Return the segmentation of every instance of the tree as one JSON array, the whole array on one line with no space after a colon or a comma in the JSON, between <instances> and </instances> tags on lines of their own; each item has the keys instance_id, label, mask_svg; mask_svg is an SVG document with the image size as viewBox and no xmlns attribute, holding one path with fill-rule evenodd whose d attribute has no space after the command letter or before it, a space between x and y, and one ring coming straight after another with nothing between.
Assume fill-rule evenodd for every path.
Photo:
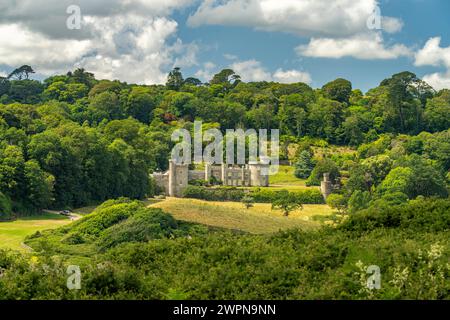
<instances>
[{"instance_id":1,"label":"tree","mask_svg":"<svg viewBox=\"0 0 450 320\"><path fill-rule=\"evenodd\" d=\"M350 213L354 213L363 209L364 209L368 208L371 200L371 196L369 192L367 191L355 190L348 200L348 208Z\"/></svg>"},{"instance_id":2,"label":"tree","mask_svg":"<svg viewBox=\"0 0 450 320\"><path fill-rule=\"evenodd\" d=\"M314 167L314 162L313 164L311 153L306 150L305 150L301 152L297 161L295 164L295 169L294 174L297 178L304 179L308 178L310 175Z\"/></svg>"},{"instance_id":3,"label":"tree","mask_svg":"<svg viewBox=\"0 0 450 320\"><path fill-rule=\"evenodd\" d=\"M240 76L235 73L232 69L223 69L218 73L214 75L210 82L211 85L218 84L232 84L236 85L240 80Z\"/></svg>"},{"instance_id":4,"label":"tree","mask_svg":"<svg viewBox=\"0 0 450 320\"><path fill-rule=\"evenodd\" d=\"M321 88L324 93L325 97L343 103L349 103L349 100L352 93L352 84L350 81L340 78L326 84Z\"/></svg>"},{"instance_id":5,"label":"tree","mask_svg":"<svg viewBox=\"0 0 450 320\"><path fill-rule=\"evenodd\" d=\"M335 183L340 176L339 168L333 160L326 158L319 160L310 175L306 183L308 185L320 185L320 181L322 180L324 172L325 173L329 173L332 183Z\"/></svg>"},{"instance_id":6,"label":"tree","mask_svg":"<svg viewBox=\"0 0 450 320\"><path fill-rule=\"evenodd\" d=\"M1 77L0 75L0 98L3 95L8 93L10 88L10 84L9 80L5 77Z\"/></svg>"},{"instance_id":7,"label":"tree","mask_svg":"<svg viewBox=\"0 0 450 320\"><path fill-rule=\"evenodd\" d=\"M202 85L202 83L199 79L191 77L189 77L184 80L184 84L192 85L194 86L198 86Z\"/></svg>"},{"instance_id":8,"label":"tree","mask_svg":"<svg viewBox=\"0 0 450 320\"><path fill-rule=\"evenodd\" d=\"M248 195L245 195L241 200L241 201L244 205L246 208L247 209L248 209L254 206L254 198Z\"/></svg>"},{"instance_id":9,"label":"tree","mask_svg":"<svg viewBox=\"0 0 450 320\"><path fill-rule=\"evenodd\" d=\"M400 130L396 130L404 133L409 132L417 132L421 129L423 108L428 98L432 98L435 92L434 89L425 82L418 78L414 73L408 72L403 72L393 75L391 78L383 80L380 85L386 87L388 91L388 107L392 108L392 116L393 123L390 124L391 127L399 126Z\"/></svg>"},{"instance_id":10,"label":"tree","mask_svg":"<svg viewBox=\"0 0 450 320\"><path fill-rule=\"evenodd\" d=\"M8 76L8 79L22 80L24 79L28 80L29 79L29 75L35 73L35 71L28 65L24 65L20 67L11 72Z\"/></svg>"},{"instance_id":11,"label":"tree","mask_svg":"<svg viewBox=\"0 0 450 320\"><path fill-rule=\"evenodd\" d=\"M290 213L291 212L298 209L303 209L303 205L300 200L294 193L290 193L289 191L285 190L281 190L273 201L272 204L272 210L275 209L279 209L283 211L284 216L288 217Z\"/></svg>"},{"instance_id":12,"label":"tree","mask_svg":"<svg viewBox=\"0 0 450 320\"><path fill-rule=\"evenodd\" d=\"M347 201L343 195L337 194L331 194L327 197L326 202L332 209L336 209L337 210L339 214L343 214L346 212L347 208Z\"/></svg>"},{"instance_id":13,"label":"tree","mask_svg":"<svg viewBox=\"0 0 450 320\"><path fill-rule=\"evenodd\" d=\"M446 89L439 92L437 96L431 99L429 99L426 105L424 115L425 120L427 129L431 132L443 131L450 128L450 90Z\"/></svg>"},{"instance_id":14,"label":"tree","mask_svg":"<svg viewBox=\"0 0 450 320\"><path fill-rule=\"evenodd\" d=\"M139 121L147 124L151 122L152 116L152 112L157 104L156 97L152 93L151 89L146 87L142 87L134 86L128 96L124 109L126 115L131 116Z\"/></svg>"},{"instance_id":15,"label":"tree","mask_svg":"<svg viewBox=\"0 0 450 320\"><path fill-rule=\"evenodd\" d=\"M38 210L46 208L50 205L53 199L52 192L53 192L54 178L53 176L44 172L40 167L38 162L34 160L30 160L25 163L24 173L26 182L26 201L29 207Z\"/></svg>"},{"instance_id":16,"label":"tree","mask_svg":"<svg viewBox=\"0 0 450 320\"><path fill-rule=\"evenodd\" d=\"M97 81L96 80L93 73L88 72L83 68L79 68L73 72L69 71L67 74L68 78L68 82L73 83L80 83L84 84L90 89L95 85Z\"/></svg>"},{"instance_id":17,"label":"tree","mask_svg":"<svg viewBox=\"0 0 450 320\"><path fill-rule=\"evenodd\" d=\"M12 204L10 199L5 195L1 192L0 193L0 221L10 220L12 213Z\"/></svg>"},{"instance_id":18,"label":"tree","mask_svg":"<svg viewBox=\"0 0 450 320\"><path fill-rule=\"evenodd\" d=\"M179 67L175 67L169 74L167 79L166 86L169 90L173 90L178 91L182 86L184 82L182 74Z\"/></svg>"},{"instance_id":19,"label":"tree","mask_svg":"<svg viewBox=\"0 0 450 320\"><path fill-rule=\"evenodd\" d=\"M100 123L104 119L112 120L121 118L123 113L119 100L115 92L109 91L105 91L93 96L89 99L89 103L88 112L92 122L96 123Z\"/></svg>"}]
</instances>

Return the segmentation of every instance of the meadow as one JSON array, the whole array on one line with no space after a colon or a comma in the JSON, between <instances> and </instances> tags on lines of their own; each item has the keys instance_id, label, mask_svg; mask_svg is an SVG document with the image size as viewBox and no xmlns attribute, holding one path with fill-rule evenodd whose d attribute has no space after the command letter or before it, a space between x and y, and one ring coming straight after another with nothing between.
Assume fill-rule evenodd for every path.
<instances>
[{"instance_id":1,"label":"meadow","mask_svg":"<svg viewBox=\"0 0 450 320\"><path fill-rule=\"evenodd\" d=\"M257 203L252 207L247 210L241 202L224 202L206 201L194 199L174 198L168 198L161 202L151 205L151 207L160 208L167 212L169 212L178 220L193 222L210 226L242 231L257 234L271 233L291 228L310 229L317 228L320 224L311 217L318 215L326 217L333 213L330 207L326 205L304 205L302 210L296 210L290 213L290 217L284 217L280 210L272 210L270 204L263 204Z\"/></svg>"},{"instance_id":2,"label":"meadow","mask_svg":"<svg viewBox=\"0 0 450 320\"><path fill-rule=\"evenodd\" d=\"M22 217L16 220L7 222L0 222L0 249L11 249L15 250L26 251L27 247L23 245L24 239L28 236L35 233L37 231L41 231L47 229L54 229L70 223L70 220L66 217L56 215L49 213L44 213L40 215L34 216Z\"/></svg>"}]
</instances>

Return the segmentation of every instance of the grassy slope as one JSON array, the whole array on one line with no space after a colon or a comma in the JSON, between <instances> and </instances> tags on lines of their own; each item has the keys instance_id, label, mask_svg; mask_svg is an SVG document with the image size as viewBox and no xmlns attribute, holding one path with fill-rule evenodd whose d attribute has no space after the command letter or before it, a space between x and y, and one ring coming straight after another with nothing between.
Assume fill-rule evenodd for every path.
<instances>
[{"instance_id":1,"label":"grassy slope","mask_svg":"<svg viewBox=\"0 0 450 320\"><path fill-rule=\"evenodd\" d=\"M33 234L37 231L41 231L47 229L53 229L71 222L68 218L52 214L44 214L37 216L24 217L14 221L8 222L0 222L0 248L6 248L20 250L24 250L22 243L26 236Z\"/></svg>"},{"instance_id":2,"label":"grassy slope","mask_svg":"<svg viewBox=\"0 0 450 320\"><path fill-rule=\"evenodd\" d=\"M242 203L236 202L212 202L190 199L168 198L164 201L151 205L160 208L172 214L176 219L186 221L194 222L212 226L245 231L256 234L269 233L296 227L306 229L310 229L319 226L318 222L312 221L311 217L315 215L329 215L333 212L327 205L305 205L303 210L293 211L289 217L284 217L281 211L277 210L271 210L271 204L255 204L254 207L247 210Z\"/></svg>"}]
</instances>

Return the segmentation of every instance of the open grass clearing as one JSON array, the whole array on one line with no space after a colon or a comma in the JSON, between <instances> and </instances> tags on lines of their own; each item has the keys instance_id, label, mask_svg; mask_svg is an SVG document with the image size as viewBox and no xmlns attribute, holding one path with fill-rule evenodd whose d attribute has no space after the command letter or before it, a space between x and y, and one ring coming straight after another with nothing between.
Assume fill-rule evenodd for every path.
<instances>
[{"instance_id":1,"label":"open grass clearing","mask_svg":"<svg viewBox=\"0 0 450 320\"><path fill-rule=\"evenodd\" d=\"M198 223L210 226L243 231L258 234L269 233L292 228L312 229L320 226L321 222L313 221L312 216L318 215L322 215L326 216L332 214L332 209L325 205L304 205L304 210L297 210L291 213L289 217L284 217L280 210L271 210L271 204L255 204L251 209L246 209L242 203L238 202L218 202L179 198L167 198L166 200L152 205L151 206L160 208L167 212L172 214L176 219Z\"/></svg>"}]
</instances>

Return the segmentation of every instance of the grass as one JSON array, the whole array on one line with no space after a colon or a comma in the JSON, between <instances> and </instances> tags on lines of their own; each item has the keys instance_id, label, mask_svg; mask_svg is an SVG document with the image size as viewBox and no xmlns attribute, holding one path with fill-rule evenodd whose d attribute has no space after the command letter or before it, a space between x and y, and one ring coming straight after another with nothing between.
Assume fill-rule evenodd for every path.
<instances>
[{"instance_id":1,"label":"grass","mask_svg":"<svg viewBox=\"0 0 450 320\"><path fill-rule=\"evenodd\" d=\"M253 208L246 209L242 203L238 202L212 202L194 199L172 198L167 198L166 200L152 205L151 206L160 208L173 215L176 219L186 221L198 223L210 226L236 230L257 234L272 233L277 231L291 228L312 229L318 227L321 223L312 219L313 216L320 215L331 215L332 211L327 205L304 205L304 210L297 210L291 213L289 217L284 217L280 210L271 210L271 204L255 204Z\"/></svg>"},{"instance_id":2,"label":"grass","mask_svg":"<svg viewBox=\"0 0 450 320\"><path fill-rule=\"evenodd\" d=\"M26 250L22 243L26 236L33 234L37 231L41 231L47 229L53 229L71 222L68 218L53 214L47 213L37 216L32 216L20 218L14 221L8 222L0 222L0 249L11 249L24 251Z\"/></svg>"},{"instance_id":3,"label":"grass","mask_svg":"<svg viewBox=\"0 0 450 320\"><path fill-rule=\"evenodd\" d=\"M275 190L286 189L290 191L298 191L317 187L310 187L306 186L306 179L300 179L294 176L294 170L295 170L293 166L284 165L280 165L278 172L274 175L269 176L269 188Z\"/></svg>"}]
</instances>

